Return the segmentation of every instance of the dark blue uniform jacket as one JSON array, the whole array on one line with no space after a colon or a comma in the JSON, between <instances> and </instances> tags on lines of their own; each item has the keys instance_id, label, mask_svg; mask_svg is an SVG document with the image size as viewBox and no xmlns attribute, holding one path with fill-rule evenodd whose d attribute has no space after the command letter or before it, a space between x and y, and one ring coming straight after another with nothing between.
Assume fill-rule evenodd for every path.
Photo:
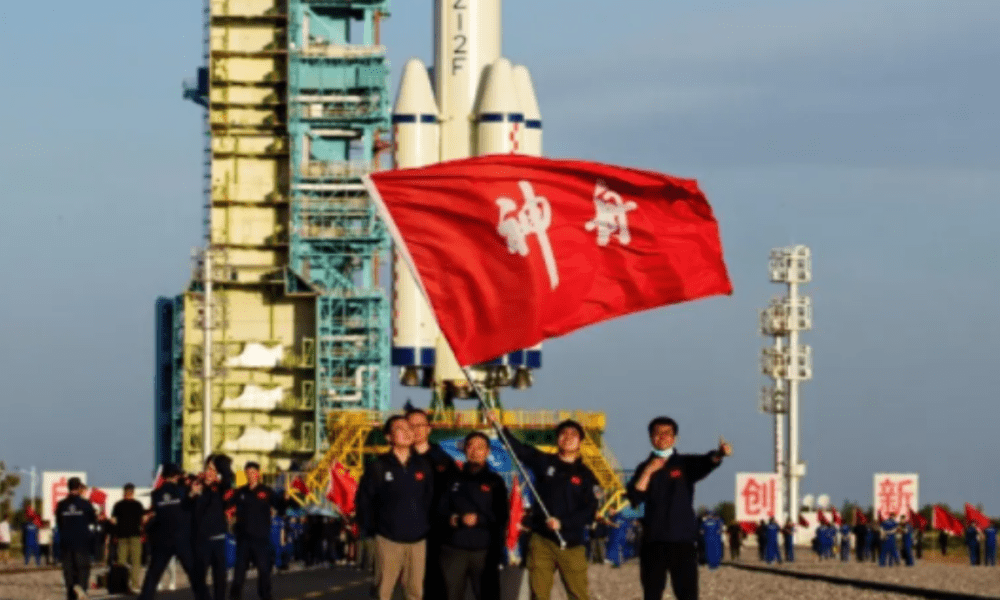
<instances>
[{"instance_id":1,"label":"dark blue uniform jacket","mask_svg":"<svg viewBox=\"0 0 1000 600\"><path fill-rule=\"evenodd\" d=\"M235 507L235 519L234 534L239 538L269 542L271 529L272 509L280 513L284 509L282 501L272 489L265 485L260 484L252 489L247 485L237 488L230 497L229 506Z\"/></svg>"},{"instance_id":2,"label":"dark blue uniform jacket","mask_svg":"<svg viewBox=\"0 0 1000 600\"><path fill-rule=\"evenodd\" d=\"M646 491L641 492L634 488L646 466L656 455L652 455L636 467L635 474L627 487L628 498L633 507L645 502L645 510L643 520L643 539L647 542L694 542L698 534L698 525L693 506L695 483L704 478L720 464L714 459L721 456L716 450L703 455L682 455L675 451L668 459L665 466L652 475Z\"/></svg>"},{"instance_id":3,"label":"dark blue uniform jacket","mask_svg":"<svg viewBox=\"0 0 1000 600\"><path fill-rule=\"evenodd\" d=\"M189 494L189 490L181 484L167 481L151 493L151 506L150 511L155 514L147 529L151 545L169 545L175 543L189 543L192 530L192 518L193 500Z\"/></svg>"},{"instance_id":4,"label":"dark blue uniform jacket","mask_svg":"<svg viewBox=\"0 0 1000 600\"><path fill-rule=\"evenodd\" d=\"M597 496L599 485L592 471L578 458L573 462L566 462L554 454L542 452L531 446L521 443L505 428L505 432L516 455L534 473L537 492L551 515L560 521L561 527L560 532L568 547L585 543L585 535L595 518L598 507ZM556 534L545 524L546 518L541 510L532 510L531 530L553 541L558 541Z\"/></svg>"},{"instance_id":5,"label":"dark blue uniform jacket","mask_svg":"<svg viewBox=\"0 0 1000 600\"><path fill-rule=\"evenodd\" d=\"M64 551L90 551L92 542L91 525L96 524L96 513L91 503L77 495L71 495L57 503L55 510L55 516L59 533L59 547Z\"/></svg>"},{"instance_id":6,"label":"dark blue uniform jacket","mask_svg":"<svg viewBox=\"0 0 1000 600\"><path fill-rule=\"evenodd\" d=\"M392 451L379 456L366 467L360 481L356 496L357 521L364 529L362 537L370 537L376 534L396 542L415 542L426 538L430 529L430 516L433 511L434 481L434 471L431 463L421 456L412 453L404 466Z\"/></svg>"},{"instance_id":7,"label":"dark blue uniform jacket","mask_svg":"<svg viewBox=\"0 0 1000 600\"><path fill-rule=\"evenodd\" d=\"M509 505L506 485L502 478L485 465L475 473L467 463L461 471L456 474L447 485L439 503L439 516L448 524L442 540L444 544L458 548L474 550L492 549L496 551L501 550L505 540L507 523L509 516ZM461 517L469 512L477 515L477 524L470 528L463 523ZM457 515L457 526L450 525L452 515Z\"/></svg>"}]
</instances>

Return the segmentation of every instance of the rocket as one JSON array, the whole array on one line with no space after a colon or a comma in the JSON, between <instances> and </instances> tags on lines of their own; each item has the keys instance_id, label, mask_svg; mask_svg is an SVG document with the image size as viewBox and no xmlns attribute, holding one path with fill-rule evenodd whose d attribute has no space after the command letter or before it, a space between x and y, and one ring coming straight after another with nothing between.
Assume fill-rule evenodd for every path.
<instances>
[{"instance_id":1,"label":"rocket","mask_svg":"<svg viewBox=\"0 0 1000 600\"><path fill-rule=\"evenodd\" d=\"M434 65L431 71L418 59L412 59L405 65L392 117L395 167L402 168L419 167L443 161L490 154L520 154L542 156L542 119L528 68L510 63L501 53L501 0L435 0ZM430 381L465 381L465 377L436 324L435 316L398 251L393 259L393 319L392 364L401 368L402 385L430 385ZM490 364L513 376L493 381L518 388L527 387L531 381L528 369L541 367L541 345L498 358Z\"/></svg>"}]
</instances>

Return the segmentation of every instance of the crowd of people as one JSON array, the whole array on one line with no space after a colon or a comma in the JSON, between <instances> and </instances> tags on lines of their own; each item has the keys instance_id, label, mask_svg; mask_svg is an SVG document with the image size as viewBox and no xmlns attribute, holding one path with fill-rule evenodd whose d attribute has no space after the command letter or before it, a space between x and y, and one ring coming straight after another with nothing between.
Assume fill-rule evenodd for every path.
<instances>
[{"instance_id":1,"label":"crowd of people","mask_svg":"<svg viewBox=\"0 0 1000 600\"><path fill-rule=\"evenodd\" d=\"M877 563L880 567L914 566L930 543L923 527L914 526L904 514L890 514L879 521L870 523L858 522L853 525L846 523L822 523L815 528L810 548L818 559ZM747 535L754 535L759 560L769 564L795 561L795 534L798 526L789 519L781 526L772 517L767 521L761 520L749 534L743 526L734 522L725 529L731 560L740 560L741 548ZM965 523L964 540L971 565L995 566L997 553L997 525L991 521L985 528L970 520ZM718 566L724 541L716 523L720 523L717 515L709 513L703 516L699 548L718 550L705 552L709 566ZM951 533L940 529L937 534L937 544L942 555L947 555Z\"/></svg>"},{"instance_id":2,"label":"crowd of people","mask_svg":"<svg viewBox=\"0 0 1000 600\"><path fill-rule=\"evenodd\" d=\"M299 561L304 565L349 563L373 575L372 597L389 600L400 585L408 600L461 600L469 586L477 600L499 600L503 567L523 563L534 599L549 600L557 572L572 600L588 599L588 564L606 563L616 566L638 555L645 598L660 598L669 579L677 599L697 598L699 525L693 507L694 484L715 469L732 450L725 442L702 456L675 453L677 423L659 416L647 428L653 450L626 486L630 503L646 507L640 521L615 511L600 516L601 485L584 462L579 451L585 434L581 424L568 419L555 428L557 452L549 453L518 440L507 428L500 429L512 452L533 476L532 502L510 529L510 494L504 479L489 466L490 440L483 432L471 432L463 442L464 460L457 461L430 438L430 424L427 412L414 408L388 419L383 431L391 449L366 465L354 499L354 509L337 516L304 513L286 490L273 490L263 483L259 465L249 461L243 468L247 484L237 487L230 458L222 454L209 456L199 473L184 473L177 465L164 465L147 507L135 499L135 487L128 483L108 515L98 514L79 478L68 480L69 495L56 504L52 560L62 565L68 600L87 600L93 564L108 563L107 590L138 593L140 600L152 600L171 561L175 561L186 574L195 600L239 600L251 565L257 572L257 595L263 600L272 600L272 571ZM32 520L25 533L27 559L35 557L33 539L44 541L45 524Z\"/></svg>"}]
</instances>

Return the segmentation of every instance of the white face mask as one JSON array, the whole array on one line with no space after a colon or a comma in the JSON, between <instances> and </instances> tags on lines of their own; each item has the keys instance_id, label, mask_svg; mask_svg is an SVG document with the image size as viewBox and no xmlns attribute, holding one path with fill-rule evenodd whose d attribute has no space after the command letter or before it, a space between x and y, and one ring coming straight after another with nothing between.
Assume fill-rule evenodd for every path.
<instances>
[{"instance_id":1,"label":"white face mask","mask_svg":"<svg viewBox=\"0 0 1000 600\"><path fill-rule=\"evenodd\" d=\"M664 459L668 458L672 455L674 451L673 447L663 450L653 449L652 452L654 455L660 458L664 458Z\"/></svg>"}]
</instances>

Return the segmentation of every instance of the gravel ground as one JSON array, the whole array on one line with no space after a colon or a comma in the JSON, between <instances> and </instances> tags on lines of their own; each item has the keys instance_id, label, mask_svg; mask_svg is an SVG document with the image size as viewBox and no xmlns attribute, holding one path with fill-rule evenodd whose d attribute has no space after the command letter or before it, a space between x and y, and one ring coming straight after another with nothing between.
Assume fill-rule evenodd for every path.
<instances>
[{"instance_id":1,"label":"gravel ground","mask_svg":"<svg viewBox=\"0 0 1000 600\"><path fill-rule=\"evenodd\" d=\"M777 568L844 578L871 581L993 597L1000 597L1000 571L995 567L971 566L967 563L953 560L944 563L939 554L929 554L913 567L878 567L876 563L841 562L837 560L818 561L813 553L801 552L796 556L800 559L792 564L772 565ZM747 564L762 565L754 556L743 560Z\"/></svg>"},{"instance_id":2,"label":"gravel ground","mask_svg":"<svg viewBox=\"0 0 1000 600\"><path fill-rule=\"evenodd\" d=\"M959 564L945 564L925 561L912 568L880 568L867 564L816 561L812 555L802 552L799 562L779 568L843 577L990 596L1000 596L1000 572L996 568L976 567ZM700 574L701 599L744 600L750 598L779 599L804 599L833 597L839 600L895 599L912 598L912 596L862 590L830 583L798 580L776 574L752 572L724 566L712 572L702 567ZM64 596L60 571L54 570L18 574L0 575L0 600L61 600ZM618 570L602 565L591 565L589 575L592 600L641 600L637 561L632 560ZM553 600L567 600L560 583L556 583ZM185 586L183 572L178 568L178 588ZM743 559L746 564L761 565L755 556ZM663 598L673 598L669 587Z\"/></svg>"}]
</instances>

